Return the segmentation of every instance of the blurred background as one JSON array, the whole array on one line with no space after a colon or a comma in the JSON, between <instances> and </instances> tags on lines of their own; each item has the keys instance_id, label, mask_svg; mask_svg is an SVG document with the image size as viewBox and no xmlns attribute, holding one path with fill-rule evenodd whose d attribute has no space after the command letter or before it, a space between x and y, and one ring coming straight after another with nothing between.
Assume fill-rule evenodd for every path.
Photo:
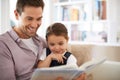
<instances>
[{"instance_id":1,"label":"blurred background","mask_svg":"<svg viewBox=\"0 0 120 80\"><path fill-rule=\"evenodd\" d=\"M45 4L45 6L43 16L43 20L42 24L37 33L41 36L44 37L45 37L45 33L47 26L54 22L60 22L65 24L69 32L69 36L70 38L69 42L74 44L75 43L82 43L86 44L86 43L90 44L94 44L111 45L119 45L120 41L120 15L119 17L120 11L120 4L119 6L120 0L44 0ZM0 0L0 34L11 28L12 26L17 25L17 21L16 21L14 16L14 12L16 1L17 0Z\"/></svg>"}]
</instances>

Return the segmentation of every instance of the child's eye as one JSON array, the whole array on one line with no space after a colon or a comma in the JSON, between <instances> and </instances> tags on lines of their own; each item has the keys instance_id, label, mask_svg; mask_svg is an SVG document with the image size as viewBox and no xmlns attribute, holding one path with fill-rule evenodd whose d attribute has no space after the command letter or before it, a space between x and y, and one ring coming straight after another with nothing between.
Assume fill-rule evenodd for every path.
<instances>
[{"instance_id":1,"label":"child's eye","mask_svg":"<svg viewBox=\"0 0 120 80\"><path fill-rule=\"evenodd\" d=\"M50 46L54 46L56 44L52 44L51 42Z\"/></svg>"},{"instance_id":2,"label":"child's eye","mask_svg":"<svg viewBox=\"0 0 120 80\"><path fill-rule=\"evenodd\" d=\"M59 45L63 45L65 43L59 43Z\"/></svg>"}]
</instances>

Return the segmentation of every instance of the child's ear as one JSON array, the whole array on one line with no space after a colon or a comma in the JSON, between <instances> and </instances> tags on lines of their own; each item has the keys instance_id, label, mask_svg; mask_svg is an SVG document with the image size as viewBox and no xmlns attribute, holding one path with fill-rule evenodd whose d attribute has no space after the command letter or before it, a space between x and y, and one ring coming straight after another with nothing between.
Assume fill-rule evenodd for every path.
<instances>
[{"instance_id":1,"label":"child's ear","mask_svg":"<svg viewBox=\"0 0 120 80\"><path fill-rule=\"evenodd\" d=\"M69 36L67 40L68 42L69 40Z\"/></svg>"}]
</instances>

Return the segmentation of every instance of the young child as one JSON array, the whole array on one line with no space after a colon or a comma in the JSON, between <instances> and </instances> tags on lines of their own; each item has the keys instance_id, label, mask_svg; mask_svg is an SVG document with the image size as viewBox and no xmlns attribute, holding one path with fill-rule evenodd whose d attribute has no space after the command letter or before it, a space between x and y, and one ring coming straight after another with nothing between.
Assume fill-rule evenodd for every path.
<instances>
[{"instance_id":1,"label":"young child","mask_svg":"<svg viewBox=\"0 0 120 80\"><path fill-rule=\"evenodd\" d=\"M55 23L51 25L47 28L46 35L46 39L48 46L48 48L43 51L44 53L40 56L40 60L38 66L39 67L50 67L62 65L66 65L73 64L77 66L77 62L76 58L72 55L73 54L67 51L69 37L68 36L68 32L64 24L60 23Z\"/></svg>"}]
</instances>

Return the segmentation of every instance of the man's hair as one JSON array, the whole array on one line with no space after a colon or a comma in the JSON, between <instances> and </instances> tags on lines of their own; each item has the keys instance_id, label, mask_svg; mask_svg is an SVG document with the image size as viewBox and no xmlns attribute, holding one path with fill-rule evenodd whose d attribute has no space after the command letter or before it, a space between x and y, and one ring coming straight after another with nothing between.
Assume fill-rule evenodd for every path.
<instances>
[{"instance_id":1,"label":"man's hair","mask_svg":"<svg viewBox=\"0 0 120 80\"><path fill-rule=\"evenodd\" d=\"M55 23L53 24L52 24L47 28L46 33L46 40L48 40L48 38L50 35L63 36L67 41L68 39L68 33L67 29L64 24L60 23Z\"/></svg>"},{"instance_id":2,"label":"man's hair","mask_svg":"<svg viewBox=\"0 0 120 80\"><path fill-rule=\"evenodd\" d=\"M43 9L44 8L44 4L43 0L17 0L16 7L17 12L21 15L21 13L25 10L23 9L27 6L37 7L41 7Z\"/></svg>"}]
</instances>

